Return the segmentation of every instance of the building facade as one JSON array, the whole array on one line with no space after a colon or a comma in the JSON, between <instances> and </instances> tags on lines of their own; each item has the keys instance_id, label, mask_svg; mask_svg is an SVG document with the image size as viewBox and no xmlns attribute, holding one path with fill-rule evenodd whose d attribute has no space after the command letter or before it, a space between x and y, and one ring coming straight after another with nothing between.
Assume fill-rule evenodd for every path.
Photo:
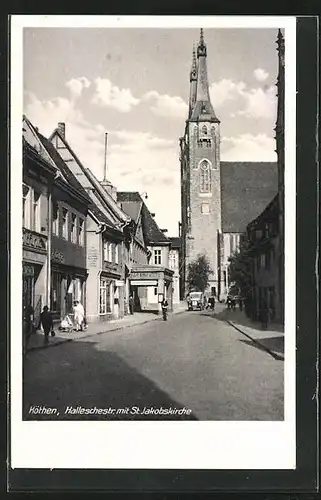
<instances>
[{"instance_id":1,"label":"building facade","mask_svg":"<svg viewBox=\"0 0 321 500\"><path fill-rule=\"evenodd\" d=\"M168 267L174 272L173 277L173 304L175 305L180 302L180 259L181 241L179 237L170 237L171 246L169 252L169 260Z\"/></svg>"},{"instance_id":2,"label":"building facade","mask_svg":"<svg viewBox=\"0 0 321 500\"><path fill-rule=\"evenodd\" d=\"M53 315L54 320L59 321L67 314L72 314L73 300L80 300L84 305L86 300L86 281L87 277L86 260L86 220L90 201L85 192L80 189L75 178L47 139L24 117L23 124L25 141L30 144L33 140L33 148L38 152L38 156L43 159L55 172L53 180L42 193L33 185L32 190L24 189L23 216L26 222L28 215L29 193L32 198L31 204L33 229L37 229L45 234L47 238L47 274L41 273L41 279L35 290L34 302L36 312L40 311L43 305L48 305ZM42 290L46 289L46 294L39 294L39 300L36 296L40 286ZM44 182L46 176L40 176L41 181Z\"/></svg>"},{"instance_id":3,"label":"building facade","mask_svg":"<svg viewBox=\"0 0 321 500\"><path fill-rule=\"evenodd\" d=\"M50 137L50 142L76 178L82 189L90 199L87 219L86 232L87 240L86 263L88 274L87 283L86 316L88 322L109 320L123 317L127 310L125 303L128 296L126 292L126 247L131 219L119 207L115 198L115 189L107 182L99 182L90 169L84 167L66 139L66 128L64 123L59 123L57 128Z\"/></svg>"},{"instance_id":4,"label":"building facade","mask_svg":"<svg viewBox=\"0 0 321 500\"><path fill-rule=\"evenodd\" d=\"M221 124L215 113L210 96L206 62L207 51L202 29L196 55L194 50L190 75L189 113L186 121L184 134L180 139L181 191L181 280L182 296L188 294L188 265L200 254L206 255L212 269L209 286L205 293L215 295L220 299L225 297L229 288L228 267L229 257L238 247L241 235L245 232L248 223L257 217L277 192L278 177L277 164L273 162L228 162L220 160L220 146Z\"/></svg>"}]
</instances>

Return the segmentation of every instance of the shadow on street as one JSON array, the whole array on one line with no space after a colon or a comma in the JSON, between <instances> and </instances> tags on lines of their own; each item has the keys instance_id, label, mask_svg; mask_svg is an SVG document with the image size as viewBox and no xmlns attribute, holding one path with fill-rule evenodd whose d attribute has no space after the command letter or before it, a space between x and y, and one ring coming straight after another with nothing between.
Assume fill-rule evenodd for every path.
<instances>
[{"instance_id":1,"label":"shadow on street","mask_svg":"<svg viewBox=\"0 0 321 500\"><path fill-rule=\"evenodd\" d=\"M263 339L260 339L260 343L249 340L245 340L241 339L239 341L245 344L263 351L269 350L275 359L284 361L284 337L268 337Z\"/></svg>"},{"instance_id":2,"label":"shadow on street","mask_svg":"<svg viewBox=\"0 0 321 500\"><path fill-rule=\"evenodd\" d=\"M246 316L244 312L238 309L234 310L230 310L226 308L222 311L218 313L214 313L215 319L222 321L232 321L236 323L234 324L246 326L260 331L264 331L260 322L256 321L253 321ZM275 323L269 323L267 328L269 331L273 331L283 333L284 329L283 325Z\"/></svg>"},{"instance_id":3,"label":"shadow on street","mask_svg":"<svg viewBox=\"0 0 321 500\"><path fill-rule=\"evenodd\" d=\"M58 347L29 353L24 362L23 403L23 420L30 420L167 420L198 420L193 414L187 415L147 415L142 413L144 407L150 408L179 409L184 408L181 404L173 400L154 383L129 365L119 356L113 352L105 350L99 350L99 344L91 342L75 342L65 344L63 349ZM115 409L114 414L101 415L69 414L65 412L68 406L75 408L81 406L85 408L110 408ZM28 411L34 405L55 408L59 411L59 416L53 415L32 414ZM133 415L129 413L132 407L138 407L141 413ZM127 414L122 411L117 414L117 410L125 410L129 409ZM55 356L54 360L49 358Z\"/></svg>"}]
</instances>

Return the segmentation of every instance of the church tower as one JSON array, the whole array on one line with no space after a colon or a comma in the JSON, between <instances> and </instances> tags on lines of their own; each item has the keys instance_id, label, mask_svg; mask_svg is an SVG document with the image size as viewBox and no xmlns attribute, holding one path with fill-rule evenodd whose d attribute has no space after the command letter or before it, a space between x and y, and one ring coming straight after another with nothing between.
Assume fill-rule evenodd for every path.
<instances>
[{"instance_id":1,"label":"church tower","mask_svg":"<svg viewBox=\"0 0 321 500\"><path fill-rule=\"evenodd\" d=\"M210 278L209 292L218 294L220 287L220 245L221 223L221 196L220 173L220 121L216 116L210 99L207 69L207 49L204 39L203 29L201 29L199 42L197 48L197 61L194 49L190 77L189 117L186 121L185 134L180 140L182 225L181 229L182 251L182 296L186 295L188 288L186 284L188 264L196 259L199 254L205 254L209 260L213 273Z\"/></svg>"}]
</instances>

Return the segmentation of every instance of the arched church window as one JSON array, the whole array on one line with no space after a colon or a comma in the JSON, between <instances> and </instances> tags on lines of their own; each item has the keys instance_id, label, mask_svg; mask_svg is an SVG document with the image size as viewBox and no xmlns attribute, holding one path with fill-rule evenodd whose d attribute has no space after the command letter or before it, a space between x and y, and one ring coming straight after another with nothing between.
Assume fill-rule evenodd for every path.
<instances>
[{"instance_id":1,"label":"arched church window","mask_svg":"<svg viewBox=\"0 0 321 500\"><path fill-rule=\"evenodd\" d=\"M207 160L203 160L200 164L200 192L203 193L210 193L211 191L211 174L210 165L208 161Z\"/></svg>"}]
</instances>

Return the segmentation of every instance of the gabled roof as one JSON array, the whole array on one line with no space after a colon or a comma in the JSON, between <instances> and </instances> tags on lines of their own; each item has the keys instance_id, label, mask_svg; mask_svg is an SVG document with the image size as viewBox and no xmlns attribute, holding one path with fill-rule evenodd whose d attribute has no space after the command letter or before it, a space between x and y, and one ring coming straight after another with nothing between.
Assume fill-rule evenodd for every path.
<instances>
[{"instance_id":1,"label":"gabled roof","mask_svg":"<svg viewBox=\"0 0 321 500\"><path fill-rule=\"evenodd\" d=\"M96 189L99 192L100 196L104 198L105 202L111 210L116 216L119 219L123 222L129 222L129 219L126 214L118 205L111 195L102 187L99 181L90 169L85 167L84 166L76 154L70 146L68 142L63 136L60 132L59 129L55 129L50 138L50 142L56 134L63 143L75 160L83 172L93 185Z\"/></svg>"},{"instance_id":2,"label":"gabled roof","mask_svg":"<svg viewBox=\"0 0 321 500\"><path fill-rule=\"evenodd\" d=\"M258 216L270 202L277 192L278 188L278 171L276 162L222 162L220 163L221 169L221 195L222 229L224 233L241 233L245 231L247 224Z\"/></svg>"},{"instance_id":3,"label":"gabled roof","mask_svg":"<svg viewBox=\"0 0 321 500\"><path fill-rule=\"evenodd\" d=\"M37 130L37 134L41 142L46 149L54 163L62 173L64 178L68 182L66 183L70 184L87 202L89 206L92 202L85 190L71 171L54 147L52 143L39 132Z\"/></svg>"},{"instance_id":4,"label":"gabled roof","mask_svg":"<svg viewBox=\"0 0 321 500\"><path fill-rule=\"evenodd\" d=\"M208 121L216 123L220 123L220 121L215 114L212 104L208 101L207 100L205 101L197 101L193 109L192 114L189 120L190 121Z\"/></svg>"},{"instance_id":5,"label":"gabled roof","mask_svg":"<svg viewBox=\"0 0 321 500\"><path fill-rule=\"evenodd\" d=\"M138 217L141 212L142 219L142 223L144 238L147 245L156 244L154 243L165 244L170 244L169 240L160 229L157 224L138 192L117 192L117 198L120 203L125 211L131 212L132 219L136 222L138 213Z\"/></svg>"}]
</instances>

